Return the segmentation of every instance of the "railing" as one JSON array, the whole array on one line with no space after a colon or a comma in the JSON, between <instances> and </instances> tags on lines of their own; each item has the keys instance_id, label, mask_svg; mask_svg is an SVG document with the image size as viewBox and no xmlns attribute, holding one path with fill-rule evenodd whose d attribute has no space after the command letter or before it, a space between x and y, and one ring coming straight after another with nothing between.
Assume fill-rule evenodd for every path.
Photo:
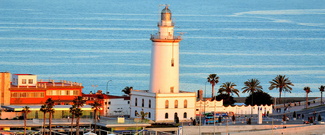
<instances>
[{"instance_id":1,"label":"railing","mask_svg":"<svg viewBox=\"0 0 325 135\"><path fill-rule=\"evenodd\" d=\"M181 36L165 36L165 38L160 38L160 35L158 34L151 34L151 38L149 39L153 40L160 39L173 40L181 40L182 39Z\"/></svg>"},{"instance_id":2,"label":"railing","mask_svg":"<svg viewBox=\"0 0 325 135\"><path fill-rule=\"evenodd\" d=\"M159 21L157 25L160 26L174 26L176 24L172 22L171 21L170 25L164 24L166 25L162 25L161 21L160 23Z\"/></svg>"}]
</instances>

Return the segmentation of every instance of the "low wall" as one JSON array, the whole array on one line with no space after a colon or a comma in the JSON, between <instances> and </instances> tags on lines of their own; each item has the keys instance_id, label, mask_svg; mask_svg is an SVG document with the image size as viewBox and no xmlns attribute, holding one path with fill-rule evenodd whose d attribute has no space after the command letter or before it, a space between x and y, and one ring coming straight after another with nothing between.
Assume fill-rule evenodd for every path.
<instances>
[{"instance_id":1,"label":"low wall","mask_svg":"<svg viewBox=\"0 0 325 135\"><path fill-rule=\"evenodd\" d=\"M266 129L271 131L275 126L279 128L283 126L284 125L231 125L229 126L184 126L182 131L183 135L193 135L206 134L215 132L218 133L235 132L254 130L262 130ZM286 127L297 127L302 126L301 124L299 125L286 125Z\"/></svg>"}]
</instances>

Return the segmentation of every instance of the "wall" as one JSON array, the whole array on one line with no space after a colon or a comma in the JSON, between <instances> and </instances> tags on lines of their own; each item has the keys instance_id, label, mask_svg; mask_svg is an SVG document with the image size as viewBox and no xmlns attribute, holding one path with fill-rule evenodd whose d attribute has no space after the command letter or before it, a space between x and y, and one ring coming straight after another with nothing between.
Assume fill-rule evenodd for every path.
<instances>
[{"instance_id":1,"label":"wall","mask_svg":"<svg viewBox=\"0 0 325 135\"><path fill-rule=\"evenodd\" d=\"M263 113L267 113L268 110L270 115L271 113L272 115L272 105L268 106L247 106L227 106L228 107L223 106L223 101L212 101L206 100L208 101L201 101L201 100L196 102L196 115L202 114L210 112L226 112L230 113L232 112L236 114L257 114L259 108Z\"/></svg>"}]
</instances>

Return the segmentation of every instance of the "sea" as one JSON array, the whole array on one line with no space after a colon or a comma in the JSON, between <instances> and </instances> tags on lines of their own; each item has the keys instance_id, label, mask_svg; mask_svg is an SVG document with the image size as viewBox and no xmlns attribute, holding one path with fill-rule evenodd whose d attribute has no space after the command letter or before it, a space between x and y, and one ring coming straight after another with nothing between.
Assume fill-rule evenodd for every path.
<instances>
[{"instance_id":1,"label":"sea","mask_svg":"<svg viewBox=\"0 0 325 135\"><path fill-rule=\"evenodd\" d=\"M256 78L260 81L264 91L275 97L280 96L277 89L269 90L270 81L278 75L286 75L294 85L291 93L285 91L281 96L288 97L303 97L307 95L302 88L309 86L312 91L308 96L313 97L320 97L319 87L325 84L325 2L320 0L185 0L36 0L0 0L0 72L9 72L13 74L33 74L38 75L38 79L64 80L82 83L84 87L83 93L94 92L98 90L107 91L114 95L124 95L121 90L128 86L140 90L149 90L151 51L152 42L149 35L157 33L161 10L168 4L175 26L175 33L182 35L183 39L180 43L180 90L195 92L200 89L206 92L207 96L211 94L211 86L207 81L208 74L217 74L220 78L215 90L224 82L232 82L236 84L236 89L241 90L248 79ZM249 95L245 93L240 93L241 98Z\"/></svg>"}]
</instances>

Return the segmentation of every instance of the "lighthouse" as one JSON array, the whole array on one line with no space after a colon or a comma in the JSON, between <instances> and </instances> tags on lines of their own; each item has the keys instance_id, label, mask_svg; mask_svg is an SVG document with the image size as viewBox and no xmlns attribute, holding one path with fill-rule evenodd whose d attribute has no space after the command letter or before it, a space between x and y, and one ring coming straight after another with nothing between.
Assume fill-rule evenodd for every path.
<instances>
[{"instance_id":1,"label":"lighthouse","mask_svg":"<svg viewBox=\"0 0 325 135\"><path fill-rule=\"evenodd\" d=\"M179 88L179 44L181 40L181 36L174 36L174 24L172 20L172 13L170 9L166 6L161 12L161 16L160 20L157 25L158 27L158 31L156 34L152 34L150 38L152 42L151 51L151 59L150 82L149 90L132 90L130 100L130 116L133 118L140 118L139 114L147 114L145 118L157 122L175 122L176 120L183 121L188 121L191 117L195 118L195 113L196 93L194 92L181 91Z\"/></svg>"},{"instance_id":2,"label":"lighthouse","mask_svg":"<svg viewBox=\"0 0 325 135\"><path fill-rule=\"evenodd\" d=\"M179 93L179 43L181 40L181 36L174 36L174 24L172 20L172 14L167 5L161 12L161 19L158 23L158 33L151 35L152 46L151 55L151 64L150 91L154 93Z\"/></svg>"}]
</instances>

